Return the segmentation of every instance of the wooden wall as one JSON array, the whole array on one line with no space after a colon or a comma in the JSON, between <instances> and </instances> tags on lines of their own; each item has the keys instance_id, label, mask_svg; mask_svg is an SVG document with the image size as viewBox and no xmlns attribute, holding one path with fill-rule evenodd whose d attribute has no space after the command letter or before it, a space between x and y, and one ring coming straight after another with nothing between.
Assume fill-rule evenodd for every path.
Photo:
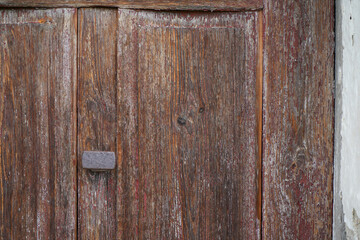
<instances>
[{"instance_id":1,"label":"wooden wall","mask_svg":"<svg viewBox=\"0 0 360 240\"><path fill-rule=\"evenodd\" d=\"M0 0L1 7L70 7L74 8L35 9L5 8L0 10L0 208L0 235L2 239L35 238L60 239L163 239L332 239L334 91L334 2L330 0L316 1L265 0L223 1L140 1L136 2L104 1L14 1ZM96 173L81 169L81 153L92 150L116 152L117 166L116 171ZM125 8L140 8L176 10L196 10L188 12L168 12L106 8L75 8L80 6L119 6ZM221 10L226 12L202 12L198 10Z\"/></svg>"}]
</instances>

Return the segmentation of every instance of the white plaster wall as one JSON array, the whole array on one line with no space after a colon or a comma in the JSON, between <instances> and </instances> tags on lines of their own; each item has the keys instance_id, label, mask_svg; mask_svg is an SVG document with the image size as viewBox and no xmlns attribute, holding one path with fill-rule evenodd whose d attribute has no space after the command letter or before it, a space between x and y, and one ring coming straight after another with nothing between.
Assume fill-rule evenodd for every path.
<instances>
[{"instance_id":1,"label":"white plaster wall","mask_svg":"<svg viewBox=\"0 0 360 240\"><path fill-rule=\"evenodd\" d=\"M346 235L340 238L353 239L360 239L360 222L359 218L360 214L360 0L338 0L337 5L337 14L342 14L336 18L340 21L337 25L337 36L336 66L337 96L336 115L337 127L335 139L335 168L339 168L335 173L335 204L343 205L339 208L334 208L334 218L338 217L342 209L344 219ZM339 197L339 203L336 202L336 193ZM338 239L339 235L334 234L334 239ZM336 184L340 188L336 191ZM335 219L333 224L338 224ZM338 225L333 228L337 229ZM341 174L337 177L336 174Z\"/></svg>"}]
</instances>

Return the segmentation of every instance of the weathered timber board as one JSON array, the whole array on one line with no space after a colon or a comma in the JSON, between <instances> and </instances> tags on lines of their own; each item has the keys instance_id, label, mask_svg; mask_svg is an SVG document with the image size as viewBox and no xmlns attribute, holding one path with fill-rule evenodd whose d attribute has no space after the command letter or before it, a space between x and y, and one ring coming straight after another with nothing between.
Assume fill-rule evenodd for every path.
<instances>
[{"instance_id":1,"label":"weathered timber board","mask_svg":"<svg viewBox=\"0 0 360 240\"><path fill-rule=\"evenodd\" d=\"M258 53L258 12L240 13L166 13L143 11L119 10L117 111L118 121L118 182L117 203L118 239L259 239L261 212L257 212L259 194L258 135L261 110L257 105L259 92L257 87Z\"/></svg>"},{"instance_id":2,"label":"weathered timber board","mask_svg":"<svg viewBox=\"0 0 360 240\"><path fill-rule=\"evenodd\" d=\"M0 10L0 145L1 149L0 166L0 239L72 239L76 238L76 122L76 9L54 9L52 10Z\"/></svg>"},{"instance_id":3,"label":"weathered timber board","mask_svg":"<svg viewBox=\"0 0 360 240\"><path fill-rule=\"evenodd\" d=\"M220 0L216 1L206 0L156 0L135 0L137 1L129 0L45 0L0 0L0 7L102 7L112 7L146 9L160 9L164 10L168 9L175 10L258 10L262 8L263 0Z\"/></svg>"},{"instance_id":4,"label":"weathered timber board","mask_svg":"<svg viewBox=\"0 0 360 240\"><path fill-rule=\"evenodd\" d=\"M78 91L79 98L78 103L78 159L80 159L84 151L116 151L116 72L116 40L117 18L117 10L100 8L94 9L88 8L78 10L79 27L78 64L79 68L78 77L79 86ZM78 239L115 239L116 229L116 207L115 203L116 199L116 171L94 172L82 168L80 161L78 161L78 229L79 227Z\"/></svg>"},{"instance_id":5,"label":"weathered timber board","mask_svg":"<svg viewBox=\"0 0 360 240\"><path fill-rule=\"evenodd\" d=\"M332 225L332 196L334 105L334 4L333 0L316 1L264 0L264 115L263 196L263 239L331 239Z\"/></svg>"}]
</instances>

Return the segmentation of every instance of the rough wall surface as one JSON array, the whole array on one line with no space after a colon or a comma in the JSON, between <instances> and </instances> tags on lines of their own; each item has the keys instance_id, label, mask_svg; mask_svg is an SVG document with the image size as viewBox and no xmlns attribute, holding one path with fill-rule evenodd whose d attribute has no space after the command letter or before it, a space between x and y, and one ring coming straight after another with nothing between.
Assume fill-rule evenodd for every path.
<instances>
[{"instance_id":1,"label":"rough wall surface","mask_svg":"<svg viewBox=\"0 0 360 240\"><path fill-rule=\"evenodd\" d=\"M337 123L335 151L335 169L339 170L335 174L335 188L334 229L334 239L360 239L360 221L358 216L360 215L360 150L359 146L360 140L360 125L359 121L360 117L360 50L360 1L354 0L339 0L337 3L337 18L338 22L337 27L337 63L336 67L337 89L336 121ZM342 223L342 214L344 218L344 226Z\"/></svg>"}]
</instances>

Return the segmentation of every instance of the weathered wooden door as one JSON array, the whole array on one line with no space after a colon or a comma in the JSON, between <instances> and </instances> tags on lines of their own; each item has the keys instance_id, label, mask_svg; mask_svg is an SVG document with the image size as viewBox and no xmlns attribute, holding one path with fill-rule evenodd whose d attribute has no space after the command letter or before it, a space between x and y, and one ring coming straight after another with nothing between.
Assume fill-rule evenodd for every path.
<instances>
[{"instance_id":1,"label":"weathered wooden door","mask_svg":"<svg viewBox=\"0 0 360 240\"><path fill-rule=\"evenodd\" d=\"M333 66L333 4L330 0L297 2L287 0L189 1L61 1L0 1L0 7L25 7L0 9L0 235L1 239L331 239L332 208ZM95 172L81 167L83 151L110 151L116 154L116 166L114 170ZM47 7L47 9L35 9L26 7Z\"/></svg>"}]
</instances>

